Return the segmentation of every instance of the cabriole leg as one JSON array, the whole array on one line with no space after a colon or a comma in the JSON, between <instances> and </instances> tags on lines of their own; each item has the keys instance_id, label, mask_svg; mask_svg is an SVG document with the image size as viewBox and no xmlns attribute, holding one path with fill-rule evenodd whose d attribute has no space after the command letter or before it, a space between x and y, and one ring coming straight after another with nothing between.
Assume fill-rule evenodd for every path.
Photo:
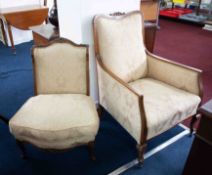
<instances>
[{"instance_id":1,"label":"cabriole leg","mask_svg":"<svg viewBox=\"0 0 212 175\"><path fill-rule=\"evenodd\" d=\"M16 140L16 142L18 146L20 149L21 153L21 157L22 159L26 159L27 158L26 154L26 150L23 142Z\"/></svg>"},{"instance_id":2,"label":"cabriole leg","mask_svg":"<svg viewBox=\"0 0 212 175\"><path fill-rule=\"evenodd\" d=\"M94 160L92 161L96 160L94 148L95 146L95 142L93 141L88 143L88 148L91 160Z\"/></svg>"},{"instance_id":3,"label":"cabriole leg","mask_svg":"<svg viewBox=\"0 0 212 175\"><path fill-rule=\"evenodd\" d=\"M190 132L189 136L192 136L194 129L194 125L199 117L200 117L200 114L195 114L194 116L193 114L190 124Z\"/></svg>"}]
</instances>

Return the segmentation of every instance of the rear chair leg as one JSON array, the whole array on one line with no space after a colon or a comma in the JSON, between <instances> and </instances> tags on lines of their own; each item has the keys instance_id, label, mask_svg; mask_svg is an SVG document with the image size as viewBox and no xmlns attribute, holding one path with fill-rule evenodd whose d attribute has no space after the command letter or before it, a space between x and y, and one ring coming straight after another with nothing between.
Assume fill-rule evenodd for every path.
<instances>
[{"instance_id":1,"label":"rear chair leg","mask_svg":"<svg viewBox=\"0 0 212 175\"><path fill-rule=\"evenodd\" d=\"M147 146L147 144L139 144L137 145L138 159L138 164L141 168L143 166L144 160L144 153Z\"/></svg>"},{"instance_id":2,"label":"rear chair leg","mask_svg":"<svg viewBox=\"0 0 212 175\"><path fill-rule=\"evenodd\" d=\"M193 133L194 129L194 125L199 117L200 117L200 114L195 114L194 116L193 114L190 124L190 132L189 136L191 137Z\"/></svg>"},{"instance_id":3,"label":"rear chair leg","mask_svg":"<svg viewBox=\"0 0 212 175\"><path fill-rule=\"evenodd\" d=\"M102 117L103 109L103 108L99 103L97 110L99 117L100 119Z\"/></svg>"},{"instance_id":4,"label":"rear chair leg","mask_svg":"<svg viewBox=\"0 0 212 175\"><path fill-rule=\"evenodd\" d=\"M88 143L88 148L91 160L94 160L92 161L96 160L94 148L95 146L95 142L93 141Z\"/></svg>"},{"instance_id":5,"label":"rear chair leg","mask_svg":"<svg viewBox=\"0 0 212 175\"><path fill-rule=\"evenodd\" d=\"M25 145L24 147L24 143L18 140L16 140L16 142L19 148L20 148L21 154L21 158L23 159L27 159Z\"/></svg>"},{"instance_id":6,"label":"rear chair leg","mask_svg":"<svg viewBox=\"0 0 212 175\"><path fill-rule=\"evenodd\" d=\"M0 120L1 120L6 124L8 125L9 121L9 120L4 117L0 115Z\"/></svg>"}]
</instances>

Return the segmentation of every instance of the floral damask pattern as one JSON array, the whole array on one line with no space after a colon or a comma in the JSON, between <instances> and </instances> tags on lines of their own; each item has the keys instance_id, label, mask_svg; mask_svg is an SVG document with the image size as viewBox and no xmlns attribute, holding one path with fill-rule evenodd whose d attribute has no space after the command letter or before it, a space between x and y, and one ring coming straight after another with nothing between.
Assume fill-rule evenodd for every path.
<instances>
[{"instance_id":1,"label":"floral damask pattern","mask_svg":"<svg viewBox=\"0 0 212 175\"><path fill-rule=\"evenodd\" d=\"M97 21L98 33L98 40L99 45L100 53L103 63L113 71L119 77L126 82L129 82L137 79L146 76L147 72L147 57L145 52L145 48L143 42L140 42L143 40L141 23L142 19L140 14L135 14L119 20L108 19L103 17Z\"/></svg>"},{"instance_id":2,"label":"floral damask pattern","mask_svg":"<svg viewBox=\"0 0 212 175\"><path fill-rule=\"evenodd\" d=\"M56 43L44 49L42 48L36 48L34 51L35 61L36 79L36 83L38 94L45 94L66 93L75 93L86 94L87 90L86 75L86 48L82 47L76 47L66 43L62 44L56 44Z\"/></svg>"},{"instance_id":3,"label":"floral damask pattern","mask_svg":"<svg viewBox=\"0 0 212 175\"><path fill-rule=\"evenodd\" d=\"M99 90L100 104L124 127L135 139L138 143L140 142L141 128L141 117L139 103L139 97L124 86L112 77L107 73L99 66L98 67L98 72Z\"/></svg>"},{"instance_id":4,"label":"floral damask pattern","mask_svg":"<svg viewBox=\"0 0 212 175\"><path fill-rule=\"evenodd\" d=\"M201 90L199 84L199 75L200 71L183 66L161 58L159 59L152 56L146 51L142 41L142 17L140 13L133 13L128 16L122 17L118 20L100 16L95 22L97 30L99 54L103 64L119 78L130 86L136 93L134 93L125 86L110 75L98 64L98 76L100 103L135 139L140 144L142 126L141 115L139 103L139 95L143 96L144 109L147 125L147 140L169 129L188 117L195 114L198 106L201 100L200 98Z\"/></svg>"},{"instance_id":5,"label":"floral damask pattern","mask_svg":"<svg viewBox=\"0 0 212 175\"><path fill-rule=\"evenodd\" d=\"M168 61L162 61L153 57L149 55L148 56L148 73L147 77L150 77L159 80L163 82L171 85L178 88L189 92L198 95L200 95L199 81L198 77L199 73L200 72L186 68L173 64Z\"/></svg>"},{"instance_id":6,"label":"floral damask pattern","mask_svg":"<svg viewBox=\"0 0 212 175\"><path fill-rule=\"evenodd\" d=\"M18 140L25 141L29 142L41 148L50 149L65 149L73 147L79 144L86 144L89 142L94 140L98 131L99 125L99 118L96 109L95 105L90 97L86 95L76 94L52 94L48 95L40 95L30 98L17 112L12 118L9 123L10 131Z\"/></svg>"},{"instance_id":7,"label":"floral damask pattern","mask_svg":"<svg viewBox=\"0 0 212 175\"><path fill-rule=\"evenodd\" d=\"M169 129L186 118L195 114L199 103L200 103L200 99L197 95L189 93L164 83L160 81L149 78L143 78L128 84L139 94L143 94L144 98L144 105L146 114L147 122L148 133L147 138L149 139Z\"/></svg>"}]
</instances>

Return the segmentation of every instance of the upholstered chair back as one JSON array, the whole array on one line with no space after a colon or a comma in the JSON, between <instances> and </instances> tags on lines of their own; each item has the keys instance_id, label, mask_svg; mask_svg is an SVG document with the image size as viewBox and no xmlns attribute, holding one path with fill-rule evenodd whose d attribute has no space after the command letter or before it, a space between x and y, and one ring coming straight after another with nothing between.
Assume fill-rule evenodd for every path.
<instances>
[{"instance_id":1,"label":"upholstered chair back","mask_svg":"<svg viewBox=\"0 0 212 175\"><path fill-rule=\"evenodd\" d=\"M99 16L94 20L94 24L96 29L96 38L98 45L97 51L101 58L104 65L108 68L120 78L126 82L130 82L146 76L147 72L147 59L144 46L143 39L143 22L141 14L138 12L134 12L130 15L124 16L111 17L107 16Z\"/></svg>"},{"instance_id":2,"label":"upholstered chair back","mask_svg":"<svg viewBox=\"0 0 212 175\"><path fill-rule=\"evenodd\" d=\"M36 94L63 94L67 93L84 94L88 94L88 87L89 83L88 72L88 47L84 45L77 45L67 40L63 39L53 41L49 46L40 46L36 47L36 45L32 50L33 60L34 66L35 88Z\"/></svg>"}]
</instances>

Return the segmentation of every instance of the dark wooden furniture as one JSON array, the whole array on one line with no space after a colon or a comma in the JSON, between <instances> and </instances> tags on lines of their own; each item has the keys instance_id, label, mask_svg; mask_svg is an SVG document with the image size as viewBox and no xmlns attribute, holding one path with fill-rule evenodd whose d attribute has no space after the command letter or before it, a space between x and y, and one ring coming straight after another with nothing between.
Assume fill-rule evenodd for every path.
<instances>
[{"instance_id":1,"label":"dark wooden furniture","mask_svg":"<svg viewBox=\"0 0 212 175\"><path fill-rule=\"evenodd\" d=\"M157 24L159 12L159 1L157 0L141 0L140 7L140 11L142 12L145 23L145 44L147 49L151 52L153 52L154 48L155 36L156 36Z\"/></svg>"},{"instance_id":2,"label":"dark wooden furniture","mask_svg":"<svg viewBox=\"0 0 212 175\"><path fill-rule=\"evenodd\" d=\"M7 24L8 28L9 37L13 51L13 53L16 53L16 50L14 46L13 36L11 28L11 26L13 26L19 29L26 30L30 29L29 28L29 26L39 25L43 23L47 17L48 15L48 9L46 6L34 5L32 6L21 6L17 7L0 9L0 16L1 24L3 20L6 24ZM3 31L4 39L7 37L4 35L5 31ZM3 30L4 30L3 26L2 29Z\"/></svg>"},{"instance_id":3,"label":"dark wooden furniture","mask_svg":"<svg viewBox=\"0 0 212 175\"><path fill-rule=\"evenodd\" d=\"M212 98L210 101L205 104L199 109L199 113L202 114L199 127L198 129L190 152L184 169L183 175L208 175L212 174L211 164L212 162Z\"/></svg>"},{"instance_id":4,"label":"dark wooden furniture","mask_svg":"<svg viewBox=\"0 0 212 175\"><path fill-rule=\"evenodd\" d=\"M48 44L51 40L53 40L57 38L59 38L59 32L58 28L57 28L49 23L50 24L35 26L30 27L30 29L31 29L33 33L33 37L35 45L44 45Z\"/></svg>"},{"instance_id":5,"label":"dark wooden furniture","mask_svg":"<svg viewBox=\"0 0 212 175\"><path fill-rule=\"evenodd\" d=\"M152 53L154 49L155 37L156 36L157 24L152 22L145 21L144 23L145 35L144 37L145 41L144 40L147 50L150 51Z\"/></svg>"}]
</instances>

